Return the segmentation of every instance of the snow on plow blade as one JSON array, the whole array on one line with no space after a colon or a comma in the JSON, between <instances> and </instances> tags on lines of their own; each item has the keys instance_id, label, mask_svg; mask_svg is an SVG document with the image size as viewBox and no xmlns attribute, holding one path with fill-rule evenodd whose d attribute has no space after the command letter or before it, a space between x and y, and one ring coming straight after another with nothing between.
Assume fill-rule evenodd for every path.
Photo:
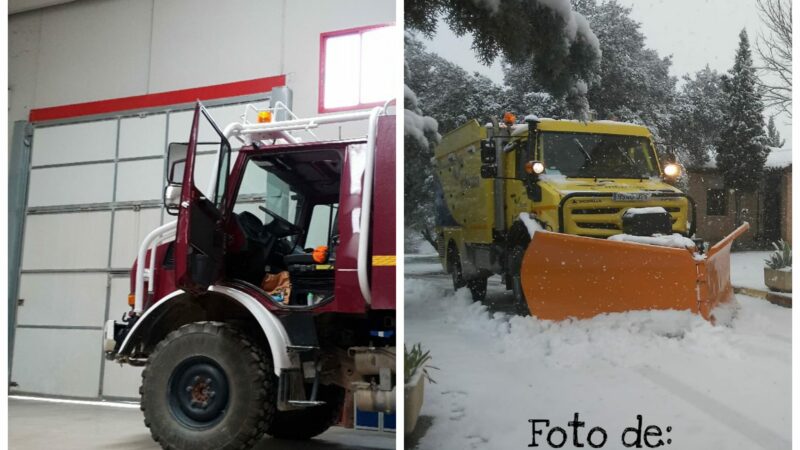
<instances>
[{"instance_id":1,"label":"snow on plow blade","mask_svg":"<svg viewBox=\"0 0 800 450\"><path fill-rule=\"evenodd\" d=\"M521 270L522 289L532 315L544 320L563 320L569 318L589 318L599 314L637 310L690 310L708 320L714 321L712 313L713 307L733 300L733 291L730 280L730 249L732 242L750 227L746 222L711 248L706 255L696 257L691 250L593 238L541 231L535 233L524 255Z\"/></svg>"}]
</instances>

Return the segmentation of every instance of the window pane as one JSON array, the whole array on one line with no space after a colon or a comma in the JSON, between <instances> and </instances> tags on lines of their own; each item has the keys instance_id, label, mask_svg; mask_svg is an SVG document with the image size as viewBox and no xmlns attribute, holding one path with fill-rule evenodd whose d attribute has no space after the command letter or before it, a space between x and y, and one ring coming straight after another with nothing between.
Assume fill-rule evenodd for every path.
<instances>
[{"instance_id":1,"label":"window pane","mask_svg":"<svg viewBox=\"0 0 800 450\"><path fill-rule=\"evenodd\" d=\"M711 189L707 191L707 196L706 215L724 216L727 215L727 200L726 191L723 189Z\"/></svg>"},{"instance_id":2,"label":"window pane","mask_svg":"<svg viewBox=\"0 0 800 450\"><path fill-rule=\"evenodd\" d=\"M305 245L306 248L314 248L318 246L329 246L330 229L329 225L336 219L336 213L339 205L324 205L320 204L314 206L309 226L309 229Z\"/></svg>"},{"instance_id":3,"label":"window pane","mask_svg":"<svg viewBox=\"0 0 800 450\"><path fill-rule=\"evenodd\" d=\"M359 90L360 34L354 34L327 38L325 50L324 83L324 107L329 108L358 105Z\"/></svg>"},{"instance_id":4,"label":"window pane","mask_svg":"<svg viewBox=\"0 0 800 450\"><path fill-rule=\"evenodd\" d=\"M220 160L218 168L215 200L215 204L219 209L223 208L223 203L227 180L230 168L230 146L223 142L220 146Z\"/></svg>"},{"instance_id":5,"label":"window pane","mask_svg":"<svg viewBox=\"0 0 800 450\"><path fill-rule=\"evenodd\" d=\"M370 103L384 101L394 97L395 76L397 72L395 68L395 54L396 46L392 38L395 33L395 27L391 26L368 31L362 34L361 53L361 103Z\"/></svg>"},{"instance_id":6,"label":"window pane","mask_svg":"<svg viewBox=\"0 0 800 450\"><path fill-rule=\"evenodd\" d=\"M259 166L251 159L250 159L247 164L238 193L239 198L245 195L256 195L265 196L267 191L267 182L268 172Z\"/></svg>"}]
</instances>

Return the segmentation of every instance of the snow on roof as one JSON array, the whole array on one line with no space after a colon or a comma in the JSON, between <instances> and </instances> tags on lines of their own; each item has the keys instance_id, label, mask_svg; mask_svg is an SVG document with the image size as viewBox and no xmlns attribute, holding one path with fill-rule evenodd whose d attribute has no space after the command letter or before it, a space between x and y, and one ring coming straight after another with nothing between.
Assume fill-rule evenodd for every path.
<instances>
[{"instance_id":1,"label":"snow on roof","mask_svg":"<svg viewBox=\"0 0 800 450\"><path fill-rule=\"evenodd\" d=\"M608 120L582 121L574 119L537 118L533 115L525 116L525 121L529 118L536 118L538 123L556 123L560 122L565 123L571 123L589 125L589 124L622 126L631 127L637 129L641 129L645 126L628 122L624 122ZM526 124L517 124L512 127L512 136L519 135L527 132L529 126Z\"/></svg>"},{"instance_id":2,"label":"snow on roof","mask_svg":"<svg viewBox=\"0 0 800 450\"><path fill-rule=\"evenodd\" d=\"M788 167L792 165L792 155L791 148L778 148L770 147L771 150L766 160L765 167L770 168L784 168Z\"/></svg>"}]
</instances>

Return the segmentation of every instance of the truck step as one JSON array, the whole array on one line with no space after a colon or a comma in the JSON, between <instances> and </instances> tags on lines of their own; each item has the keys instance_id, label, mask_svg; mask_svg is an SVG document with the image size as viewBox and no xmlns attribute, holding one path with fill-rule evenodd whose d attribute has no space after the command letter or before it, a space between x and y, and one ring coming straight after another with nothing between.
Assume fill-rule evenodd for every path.
<instances>
[{"instance_id":1,"label":"truck step","mask_svg":"<svg viewBox=\"0 0 800 450\"><path fill-rule=\"evenodd\" d=\"M302 353L311 351L315 350L319 350L319 346L303 345L291 345L287 346L287 352L298 353Z\"/></svg>"},{"instance_id":2,"label":"truck step","mask_svg":"<svg viewBox=\"0 0 800 450\"><path fill-rule=\"evenodd\" d=\"M287 403L292 406L305 407L309 407L325 405L327 403L324 401L307 401L293 400L289 400Z\"/></svg>"}]
</instances>

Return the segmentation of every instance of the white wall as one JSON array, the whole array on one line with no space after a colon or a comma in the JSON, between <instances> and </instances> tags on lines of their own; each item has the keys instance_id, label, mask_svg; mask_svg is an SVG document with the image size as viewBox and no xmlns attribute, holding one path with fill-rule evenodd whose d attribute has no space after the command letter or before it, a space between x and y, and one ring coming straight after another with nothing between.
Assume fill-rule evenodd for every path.
<instances>
[{"instance_id":1,"label":"white wall","mask_svg":"<svg viewBox=\"0 0 800 450\"><path fill-rule=\"evenodd\" d=\"M9 16L9 124L26 119L31 108L39 108L239 81L282 74L288 75L287 84L294 90L294 109L302 116L317 115L319 64L319 35L323 32L374 24L395 22L393 0L235 0L221 2L214 0L84 0ZM348 126L343 133L350 136L358 126Z\"/></svg>"}]
</instances>

